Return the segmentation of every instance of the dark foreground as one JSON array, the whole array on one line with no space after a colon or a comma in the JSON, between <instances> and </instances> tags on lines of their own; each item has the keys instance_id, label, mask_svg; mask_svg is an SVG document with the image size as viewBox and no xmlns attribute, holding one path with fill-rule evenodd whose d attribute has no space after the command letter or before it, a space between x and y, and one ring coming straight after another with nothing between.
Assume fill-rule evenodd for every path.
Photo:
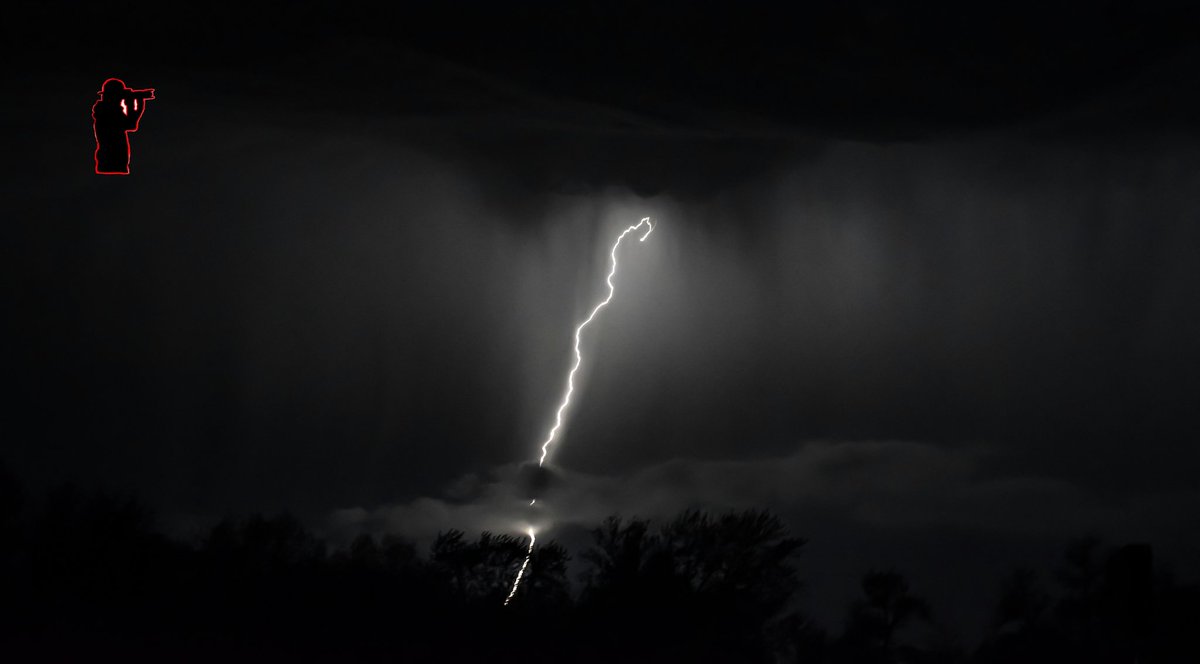
<instances>
[{"instance_id":1,"label":"dark foreground","mask_svg":"<svg viewBox=\"0 0 1200 664\"><path fill-rule=\"evenodd\" d=\"M612 517L594 529L592 547L578 554L585 570L572 589L568 576L568 552L555 542L537 546L523 587L508 608L502 605L527 541L509 535L445 533L424 553L404 538L361 536L344 550L331 550L289 516L223 521L197 543L187 544L159 535L137 502L63 487L34 508L14 490L6 492L3 515L3 620L0 627L0 659L7 661L249 661L796 662L1200 662L1194 631L1200 624L1200 586L1175 582L1154 567L1149 545L1108 547L1095 539L1078 539L1055 570L1014 570L1007 579L980 580L979 596L995 606L994 626L983 643L969 647L938 635L938 614L896 570L866 571L860 599L847 609L845 624L827 632L795 609L803 578L803 540L792 536L775 516L756 511L715 515L689 511L664 524Z\"/></svg>"}]
</instances>

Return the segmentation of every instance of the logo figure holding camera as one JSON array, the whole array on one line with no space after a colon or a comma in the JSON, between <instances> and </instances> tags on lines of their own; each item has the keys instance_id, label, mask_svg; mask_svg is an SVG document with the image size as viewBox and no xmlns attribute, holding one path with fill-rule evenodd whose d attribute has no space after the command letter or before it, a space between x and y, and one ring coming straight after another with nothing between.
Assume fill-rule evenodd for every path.
<instances>
[{"instance_id":1,"label":"logo figure holding camera","mask_svg":"<svg viewBox=\"0 0 1200 664\"><path fill-rule=\"evenodd\" d=\"M94 133L96 138L95 169L96 174L117 175L129 175L130 148L128 133L136 131L147 101L154 98L154 89L129 89L120 79L108 78L98 93L101 97L92 107Z\"/></svg>"}]
</instances>

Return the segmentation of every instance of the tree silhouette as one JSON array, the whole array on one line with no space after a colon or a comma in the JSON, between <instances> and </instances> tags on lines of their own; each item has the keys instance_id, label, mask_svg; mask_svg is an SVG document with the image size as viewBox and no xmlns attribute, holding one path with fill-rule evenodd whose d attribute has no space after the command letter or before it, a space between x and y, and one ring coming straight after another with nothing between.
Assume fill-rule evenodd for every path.
<instances>
[{"instance_id":1,"label":"tree silhouette","mask_svg":"<svg viewBox=\"0 0 1200 664\"><path fill-rule=\"evenodd\" d=\"M593 565L586 577L581 611L609 631L625 633L659 656L696 661L767 661L771 658L769 633L775 620L800 586L793 561L804 541L790 536L780 520L767 513L753 510L712 516L698 511L686 511L653 532L647 520L610 518L593 531L594 546L582 557Z\"/></svg>"},{"instance_id":2,"label":"tree silhouette","mask_svg":"<svg viewBox=\"0 0 1200 664\"><path fill-rule=\"evenodd\" d=\"M1094 535L1088 535L1068 542L1060 567L1055 571L1062 593L1055 607L1055 620L1065 645L1074 656L1095 660L1101 652L1097 642L1100 637L1100 597L1103 583L1102 546L1100 538Z\"/></svg>"},{"instance_id":3,"label":"tree silhouette","mask_svg":"<svg viewBox=\"0 0 1200 664\"><path fill-rule=\"evenodd\" d=\"M993 620L993 628L1002 631L1026 632L1036 629L1043 621L1046 612L1050 605L1050 598L1041 585L1036 571L1029 568L1017 568L1004 580Z\"/></svg>"},{"instance_id":4,"label":"tree silhouette","mask_svg":"<svg viewBox=\"0 0 1200 664\"><path fill-rule=\"evenodd\" d=\"M307 532L301 523L292 515L285 514L271 518L255 515L241 522L226 519L215 526L202 546L202 551L244 571L263 573L281 570L291 566L317 563L325 557L326 549L325 544Z\"/></svg>"},{"instance_id":5,"label":"tree silhouette","mask_svg":"<svg viewBox=\"0 0 1200 664\"><path fill-rule=\"evenodd\" d=\"M999 596L994 610L990 634L977 653L977 662L1027 662L1031 664L1059 661L1062 657L1050 619L1051 597L1043 586L1035 569L1021 567L1013 570L1001 583Z\"/></svg>"},{"instance_id":6,"label":"tree silhouette","mask_svg":"<svg viewBox=\"0 0 1200 664\"><path fill-rule=\"evenodd\" d=\"M881 662L898 662L897 633L915 620L930 621L931 612L926 600L910 594L908 583L900 573L894 570L868 572L862 577L861 586L864 596L852 604L843 640L862 661Z\"/></svg>"},{"instance_id":7,"label":"tree silhouette","mask_svg":"<svg viewBox=\"0 0 1200 664\"><path fill-rule=\"evenodd\" d=\"M484 531L476 542L465 541L463 531L451 530L438 535L432 546L429 561L434 571L445 579L460 602L483 603L500 606L509 592L516 572L523 561L528 549L528 540L510 535L497 535ZM556 543L552 542L535 547L519 592L521 599L535 597L542 601L563 602L569 594L566 588L566 565L569 558L565 549Z\"/></svg>"},{"instance_id":8,"label":"tree silhouette","mask_svg":"<svg viewBox=\"0 0 1200 664\"><path fill-rule=\"evenodd\" d=\"M650 521L633 519L626 522L616 516L609 516L601 525L592 531L594 546L583 553L582 558L592 565L584 577L586 587L584 592L594 600L612 595L619 596L627 593L644 591L648 586L658 586L663 580L668 585L675 585L670 562L662 548L659 537L650 532Z\"/></svg>"},{"instance_id":9,"label":"tree silhouette","mask_svg":"<svg viewBox=\"0 0 1200 664\"><path fill-rule=\"evenodd\" d=\"M662 531L662 542L679 575L688 582L694 592L711 595L720 601L742 603L759 614L759 618L769 618L778 613L800 586L793 560L804 544L804 540L788 536L786 528L777 517L764 511L750 510L737 513L726 513L714 518L700 511L689 510L665 525Z\"/></svg>"},{"instance_id":10,"label":"tree silhouette","mask_svg":"<svg viewBox=\"0 0 1200 664\"><path fill-rule=\"evenodd\" d=\"M828 634L810 618L797 611L793 611L775 623L769 634L775 652L780 662L794 662L798 664L813 664L826 661L830 654Z\"/></svg>"},{"instance_id":11,"label":"tree silhouette","mask_svg":"<svg viewBox=\"0 0 1200 664\"><path fill-rule=\"evenodd\" d=\"M1155 571L1149 545L1136 543L1107 549L1095 536L1071 541L1055 574L1058 590L1045 588L1035 570L1017 569L1000 581L990 633L969 660L952 641L912 643L916 626L930 617L930 609L896 570L869 572L861 578L862 597L851 605L843 635L833 640L799 610L797 556L804 546L774 515L757 510L712 514L690 509L658 525L643 519L608 518L592 530L592 545L580 555L582 588L574 598L567 582L568 551L554 541L538 540L519 593L508 607L502 604L529 545L525 538L484 532L473 539L456 530L444 531L425 553L399 535L361 534L334 551L289 515L225 519L194 543L175 542L154 531L152 514L134 499L64 486L26 508L17 487L0 479L0 515L5 532L0 603L0 656L6 661L231 661L236 660L574 662L779 662L879 664L1038 664L1056 662L1179 664L1200 661L1195 625L1200 624L1200 586Z\"/></svg>"}]
</instances>

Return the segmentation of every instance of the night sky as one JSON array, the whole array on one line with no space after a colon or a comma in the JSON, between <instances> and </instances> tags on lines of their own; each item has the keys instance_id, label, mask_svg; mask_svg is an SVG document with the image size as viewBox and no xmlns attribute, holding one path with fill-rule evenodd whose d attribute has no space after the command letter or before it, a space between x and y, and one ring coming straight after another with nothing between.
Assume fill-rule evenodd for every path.
<instances>
[{"instance_id":1,"label":"night sky","mask_svg":"<svg viewBox=\"0 0 1200 664\"><path fill-rule=\"evenodd\" d=\"M360 532L400 532L425 542L440 529L515 531L523 518L520 465L535 459L570 363L571 330L601 294L612 238L645 215L659 222L648 242L623 249L615 300L585 339L585 361L546 497L547 537L585 544L582 529L613 513L662 518L685 508L771 507L808 541L801 564L809 610L835 626L863 569L897 565L963 635L986 619L991 581L1015 564L1050 565L1069 539L1092 531L1115 543L1145 541L1183 577L1200 573L1200 450L1194 413L1200 393L1200 45L1196 10L1096 3L1015 8L998 2L951 10L848 1L823 10L760 4L590 2L376 7L353 2L21 4L4 20L7 147L3 182L6 399L0 460L32 497L65 480L134 493L156 510L159 528L185 538L229 514L290 512L335 541ZM94 175L90 105L107 77L158 90L132 139L131 177Z\"/></svg>"}]
</instances>

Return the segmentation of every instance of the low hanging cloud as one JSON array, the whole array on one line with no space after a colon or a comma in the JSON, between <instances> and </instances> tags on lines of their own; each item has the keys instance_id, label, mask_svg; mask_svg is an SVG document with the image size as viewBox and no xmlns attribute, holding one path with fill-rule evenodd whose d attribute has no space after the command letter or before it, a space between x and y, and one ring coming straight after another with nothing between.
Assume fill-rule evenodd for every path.
<instances>
[{"instance_id":1,"label":"low hanging cloud","mask_svg":"<svg viewBox=\"0 0 1200 664\"><path fill-rule=\"evenodd\" d=\"M1000 452L987 445L948 447L929 443L896 441L803 442L788 456L747 460L675 459L622 474L600 475L561 470L534 508L529 508L520 465L504 465L485 474L459 477L440 497L424 497L393 505L341 509L332 513L327 523L332 535L346 537L362 532L395 532L426 542L448 527L472 533L487 530L502 532L522 531L532 524L545 532L571 525L591 526L611 514L661 519L688 508L722 510L767 507L778 512L802 532L806 515L818 514L869 527L891 529L963 528L1008 536L1043 536L1092 529L1130 533L1149 526L1145 515L1161 513L1163 505L1200 505L1200 494L1153 496L1131 502L1114 502L1067 480L1047 476L1005 475L989 470Z\"/></svg>"}]
</instances>

